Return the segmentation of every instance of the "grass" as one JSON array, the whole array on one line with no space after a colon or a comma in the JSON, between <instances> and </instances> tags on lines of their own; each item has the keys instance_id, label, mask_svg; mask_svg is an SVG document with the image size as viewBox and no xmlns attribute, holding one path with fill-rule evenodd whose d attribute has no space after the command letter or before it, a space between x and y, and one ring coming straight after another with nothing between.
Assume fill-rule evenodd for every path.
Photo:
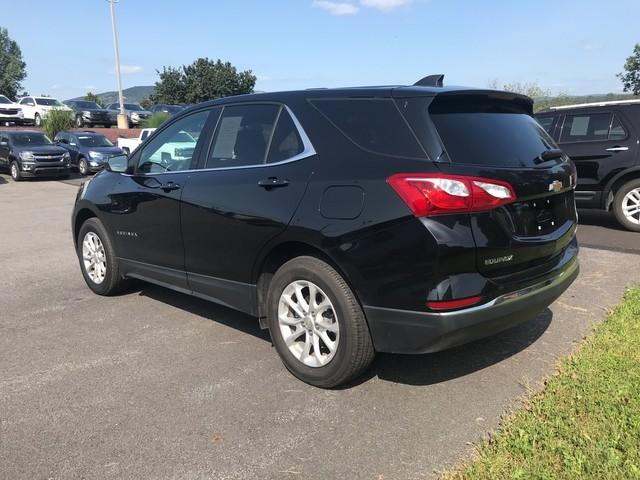
<instances>
[{"instance_id":1,"label":"grass","mask_svg":"<svg viewBox=\"0 0 640 480\"><path fill-rule=\"evenodd\" d=\"M640 479L640 287L626 293L624 300L584 342L575 354L562 361L558 373L547 381L542 391L531 393L525 405L504 422L495 434L478 446L475 456L468 464L444 475L446 480L509 479Z\"/></svg>"}]
</instances>

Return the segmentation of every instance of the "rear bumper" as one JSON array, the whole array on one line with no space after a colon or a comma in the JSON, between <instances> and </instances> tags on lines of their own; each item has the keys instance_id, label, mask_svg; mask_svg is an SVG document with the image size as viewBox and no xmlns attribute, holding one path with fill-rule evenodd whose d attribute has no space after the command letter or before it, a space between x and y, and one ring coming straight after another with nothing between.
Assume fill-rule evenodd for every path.
<instances>
[{"instance_id":1,"label":"rear bumper","mask_svg":"<svg viewBox=\"0 0 640 480\"><path fill-rule=\"evenodd\" d=\"M573 257L560 271L556 271L554 275L533 285L500 296L484 304L460 310L439 313L410 311L368 306L364 307L376 351L394 353L406 353L415 354L439 351L492 335L532 318L542 311L564 292L578 276L579 268L577 257Z\"/></svg>"}]
</instances>

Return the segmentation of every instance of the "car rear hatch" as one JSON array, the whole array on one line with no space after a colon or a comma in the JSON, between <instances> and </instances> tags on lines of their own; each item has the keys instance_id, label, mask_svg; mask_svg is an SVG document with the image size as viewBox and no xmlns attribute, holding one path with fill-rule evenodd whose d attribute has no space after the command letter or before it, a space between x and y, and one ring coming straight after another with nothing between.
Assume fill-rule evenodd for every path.
<instances>
[{"instance_id":1,"label":"car rear hatch","mask_svg":"<svg viewBox=\"0 0 640 480\"><path fill-rule=\"evenodd\" d=\"M532 102L527 97L503 92L462 90L447 92L431 97L398 98L397 103L429 154L444 174L478 177L510 185L515 196L507 203L496 208L471 213L471 229L477 249L476 261L478 271L489 278L534 271L561 254L575 235L577 218L574 200L575 173L571 163L554 142L532 117Z\"/></svg>"}]
</instances>

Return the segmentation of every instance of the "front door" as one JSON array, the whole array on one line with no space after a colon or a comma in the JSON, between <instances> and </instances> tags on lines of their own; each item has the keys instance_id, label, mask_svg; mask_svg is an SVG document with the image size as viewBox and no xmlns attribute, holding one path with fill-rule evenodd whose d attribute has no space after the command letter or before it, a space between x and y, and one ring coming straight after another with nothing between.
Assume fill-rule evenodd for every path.
<instances>
[{"instance_id":1,"label":"front door","mask_svg":"<svg viewBox=\"0 0 640 480\"><path fill-rule=\"evenodd\" d=\"M108 208L108 222L114 238L116 251L122 262L124 273L187 289L186 278L184 271L184 249L180 221L180 203L183 192L190 179L190 171L195 165L200 144L200 138L211 111L203 110L178 119L165 127L131 159L135 171L130 175L122 174L111 195L111 203Z\"/></svg>"},{"instance_id":2,"label":"front door","mask_svg":"<svg viewBox=\"0 0 640 480\"><path fill-rule=\"evenodd\" d=\"M202 161L202 169L194 173L183 193L182 212L182 224L185 246L185 263L190 286L194 292L252 314L253 298L252 271L256 259L264 246L287 227L304 193L311 174L315 153L303 131L296 124L292 115L286 107L273 104L244 104L224 107L212 143Z\"/></svg>"},{"instance_id":3,"label":"front door","mask_svg":"<svg viewBox=\"0 0 640 480\"><path fill-rule=\"evenodd\" d=\"M0 135L0 168L5 169L9 169L9 155L10 149L8 136L4 135Z\"/></svg>"},{"instance_id":4,"label":"front door","mask_svg":"<svg viewBox=\"0 0 640 480\"><path fill-rule=\"evenodd\" d=\"M631 130L630 125L619 111L614 113L600 108L596 111L566 115L562 128L559 142L562 149L575 163L578 175L577 196L584 192L601 192L605 189L608 182L618 173L634 165L638 146L636 141L638 136Z\"/></svg>"}]
</instances>

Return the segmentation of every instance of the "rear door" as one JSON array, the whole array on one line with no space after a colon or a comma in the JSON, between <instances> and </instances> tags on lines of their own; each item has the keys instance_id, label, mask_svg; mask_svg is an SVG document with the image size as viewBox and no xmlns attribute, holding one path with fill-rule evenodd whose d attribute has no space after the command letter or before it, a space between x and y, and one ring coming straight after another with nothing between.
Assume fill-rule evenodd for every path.
<instances>
[{"instance_id":1,"label":"rear door","mask_svg":"<svg viewBox=\"0 0 640 480\"><path fill-rule=\"evenodd\" d=\"M213 139L199 171L194 173L183 194L182 223L185 246L185 262L190 286L195 292L251 313L252 271L256 257L267 242L284 230L289 223L304 193L312 170L311 165L315 153L292 113L282 104L242 104L225 106L221 113Z\"/></svg>"},{"instance_id":2,"label":"rear door","mask_svg":"<svg viewBox=\"0 0 640 480\"><path fill-rule=\"evenodd\" d=\"M432 158L441 158L436 163L443 173L479 177L506 182L512 186L517 198L514 202L490 211L471 214L471 229L477 248L476 262L478 270L488 275L502 275L522 270L550 259L564 250L574 237L577 222L572 183L572 167L566 156L560 154L554 141L531 115L531 103L524 97L501 93L455 93L437 95L433 100L417 99L402 103L407 116ZM440 142L426 140L435 136L423 134L430 128L434 128ZM411 106L411 102L423 102L423 111Z\"/></svg>"},{"instance_id":3,"label":"rear door","mask_svg":"<svg viewBox=\"0 0 640 480\"><path fill-rule=\"evenodd\" d=\"M578 183L577 190L599 192L604 190L608 182L619 172L634 165L638 148L637 141L637 136L632 130L631 124L620 111L613 111L601 107L580 112L566 113L560 132L559 143L562 149L575 163L578 174Z\"/></svg>"}]
</instances>

